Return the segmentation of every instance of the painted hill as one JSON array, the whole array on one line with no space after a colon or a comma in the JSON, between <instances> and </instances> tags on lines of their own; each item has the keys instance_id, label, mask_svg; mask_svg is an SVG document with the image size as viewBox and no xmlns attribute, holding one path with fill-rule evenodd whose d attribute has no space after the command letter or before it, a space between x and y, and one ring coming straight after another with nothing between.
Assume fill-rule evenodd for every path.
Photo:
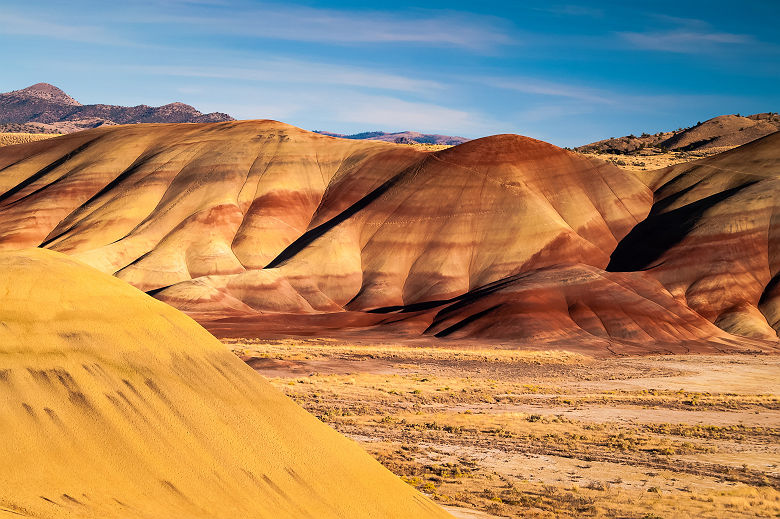
<instances>
[{"instance_id":1,"label":"painted hill","mask_svg":"<svg viewBox=\"0 0 780 519\"><path fill-rule=\"evenodd\" d=\"M619 338L624 352L640 351L639 345L657 344L661 351L673 352L729 350L749 344L735 337L765 340L776 344L780 323L780 232L776 215L780 213L780 133L776 132L751 143L706 159L637 175L653 191L653 203L647 216L619 241L605 270L582 265L554 265L521 273L428 308L413 307L381 309L377 311L410 319L416 313L433 313L427 333L449 337L526 337L544 341L574 338L585 341L602 336L604 347L617 351L609 339Z\"/></svg>"},{"instance_id":2,"label":"painted hill","mask_svg":"<svg viewBox=\"0 0 780 519\"><path fill-rule=\"evenodd\" d=\"M644 133L640 136L633 135L603 140L575 148L576 151L584 153L604 153L633 155L674 151L710 151L721 152L747 143L780 130L780 115L776 113L761 113L743 117L738 115L723 115L698 123L694 126L673 131L650 134Z\"/></svg>"},{"instance_id":3,"label":"painted hill","mask_svg":"<svg viewBox=\"0 0 780 519\"><path fill-rule=\"evenodd\" d=\"M40 249L0 254L0 353L4 358L0 372L0 411L4 420L0 447L0 517L217 518L442 518L449 516L377 463L357 446L311 416L272 387L188 317L117 280L55 252Z\"/></svg>"},{"instance_id":4,"label":"painted hill","mask_svg":"<svg viewBox=\"0 0 780 519\"><path fill-rule=\"evenodd\" d=\"M101 104L83 105L55 86L45 83L39 83L26 88L6 93L0 93L0 131L48 132L67 133L105 125L147 123L219 122L233 120L228 114L216 113L203 114L191 106L181 103L173 103L158 107L143 105L128 107Z\"/></svg>"},{"instance_id":5,"label":"painted hill","mask_svg":"<svg viewBox=\"0 0 780 519\"><path fill-rule=\"evenodd\" d=\"M417 132L410 131L390 133L381 131L364 132L350 135L341 134L324 131L318 131L314 133L347 139L372 140L405 144L415 143L424 144L441 145L454 146L468 141L469 139L462 137L433 134L424 134Z\"/></svg>"},{"instance_id":6,"label":"painted hill","mask_svg":"<svg viewBox=\"0 0 780 519\"><path fill-rule=\"evenodd\" d=\"M654 203L648 217L633 229L612 254L608 271L645 271L664 285L674 297L726 331L742 336L776 339L780 316L780 293L777 288L780 265L780 228L776 219L780 211L780 132L711 158L667 168L644 175L644 179L654 193Z\"/></svg>"},{"instance_id":7,"label":"painted hill","mask_svg":"<svg viewBox=\"0 0 780 519\"><path fill-rule=\"evenodd\" d=\"M541 343L619 352L749 350L777 347L776 324L762 294L771 292L773 260L744 258L744 269L761 289L695 292L710 282L707 274L733 255L775 250L774 235L758 230L734 251L730 249L746 227L741 215L726 211L719 221L723 231L708 244L711 253L688 267L692 285L681 291L654 263L642 262L649 239L637 238L670 200L694 194L698 188L684 189L699 174L684 169L636 176L602 161L518 135L497 135L432 153L384 142L338 139L308 132L274 121L246 121L203 125L149 125L98 129L0 150L0 249L41 246L70 254L185 311L220 335L355 329L459 339ZM725 197L745 178L767 178L758 207L774 204L777 191L770 181L780 175L780 150L774 136L729 153L729 163L698 163L696 171L723 171L706 196ZM657 229L677 228L667 246L698 239L698 212L674 211ZM682 195L664 196L672 184L657 184L655 175L679 175ZM704 311L695 294L708 299L714 310ZM744 325L746 312L763 324Z\"/></svg>"}]
</instances>

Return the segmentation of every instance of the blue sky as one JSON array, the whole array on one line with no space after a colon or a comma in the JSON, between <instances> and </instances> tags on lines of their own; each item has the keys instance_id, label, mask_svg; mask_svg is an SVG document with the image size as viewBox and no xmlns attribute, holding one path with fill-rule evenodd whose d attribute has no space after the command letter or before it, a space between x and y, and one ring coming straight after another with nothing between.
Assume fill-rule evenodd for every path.
<instances>
[{"instance_id":1,"label":"blue sky","mask_svg":"<svg viewBox=\"0 0 780 519\"><path fill-rule=\"evenodd\" d=\"M83 103L146 104L159 105L174 101L188 102L203 111L224 111L238 118L273 118L305 128L349 133L379 129L391 131L414 130L476 137L498 133L520 133L569 147L613 136L678 128L721 114L780 111L780 0L642 2L466 1L331 1L263 2L223 0L179 0L110 2L98 1L0 2L0 91L15 90L40 81L55 84Z\"/></svg>"}]
</instances>

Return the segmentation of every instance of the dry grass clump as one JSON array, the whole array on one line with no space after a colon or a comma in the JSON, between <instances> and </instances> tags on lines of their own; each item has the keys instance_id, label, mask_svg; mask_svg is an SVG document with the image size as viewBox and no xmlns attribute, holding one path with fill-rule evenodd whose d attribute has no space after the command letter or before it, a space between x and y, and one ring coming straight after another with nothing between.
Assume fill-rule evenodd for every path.
<instances>
[{"instance_id":1,"label":"dry grass clump","mask_svg":"<svg viewBox=\"0 0 780 519\"><path fill-rule=\"evenodd\" d=\"M452 147L451 145L433 144L423 143L419 143L418 142L407 144L420 151L431 152L444 150Z\"/></svg>"},{"instance_id":2,"label":"dry grass clump","mask_svg":"<svg viewBox=\"0 0 780 519\"><path fill-rule=\"evenodd\" d=\"M339 357L352 356L358 358L381 358L395 360L401 359L410 361L431 360L494 362L541 364L586 364L594 362L592 358L581 354L566 351L546 350L522 351L497 347L488 349L483 346L472 348L457 348L391 344L345 344L335 339L283 339L275 340L226 338L222 341L239 355L251 355L255 357L294 360L331 357L336 353Z\"/></svg>"},{"instance_id":3,"label":"dry grass clump","mask_svg":"<svg viewBox=\"0 0 780 519\"><path fill-rule=\"evenodd\" d=\"M660 153L641 155L632 155L605 153L580 153L583 155L600 159L611 163L626 170L633 171L643 171L659 169L670 166L709 157L725 150L721 148L716 148L711 150L705 150L693 152L679 151L672 151Z\"/></svg>"},{"instance_id":4,"label":"dry grass clump","mask_svg":"<svg viewBox=\"0 0 780 519\"><path fill-rule=\"evenodd\" d=\"M780 397L770 393L746 395L745 394L675 390L662 390L650 389L637 391L606 391L599 394L585 394L572 398L559 399L560 403L572 405L583 405L592 404L611 405L626 404L669 408L674 409L697 410L708 409L713 410L762 409L780 410Z\"/></svg>"},{"instance_id":5,"label":"dry grass clump","mask_svg":"<svg viewBox=\"0 0 780 519\"><path fill-rule=\"evenodd\" d=\"M444 504L480 510L501 517L613 517L647 519L666 517L780 517L780 430L771 419L780 413L777 385L756 382L776 370L776 362L754 357L674 357L610 359L596 359L566 352L441 347L430 344L400 344L346 343L336 339L307 339L277 340L226 340L232 349L289 396L338 431L354 439L404 481ZM713 366L728 366L729 374L741 382L735 386L710 381Z\"/></svg>"}]
</instances>

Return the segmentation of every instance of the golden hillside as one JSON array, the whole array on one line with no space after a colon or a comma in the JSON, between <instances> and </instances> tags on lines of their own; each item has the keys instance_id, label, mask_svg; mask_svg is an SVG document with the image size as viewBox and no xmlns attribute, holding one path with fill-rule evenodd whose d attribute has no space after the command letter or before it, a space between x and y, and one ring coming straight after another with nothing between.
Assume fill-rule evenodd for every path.
<instances>
[{"instance_id":1,"label":"golden hillside","mask_svg":"<svg viewBox=\"0 0 780 519\"><path fill-rule=\"evenodd\" d=\"M37 249L0 254L0 417L0 517L91 518L351 518L444 518L448 515L391 474L353 443L323 424L274 389L188 317L108 275L102 274L58 253Z\"/></svg>"}]
</instances>

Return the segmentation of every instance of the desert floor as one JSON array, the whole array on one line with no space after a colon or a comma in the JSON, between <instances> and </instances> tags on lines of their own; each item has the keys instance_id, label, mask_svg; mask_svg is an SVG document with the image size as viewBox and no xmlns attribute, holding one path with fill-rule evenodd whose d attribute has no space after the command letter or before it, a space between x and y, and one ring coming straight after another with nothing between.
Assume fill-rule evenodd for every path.
<instances>
[{"instance_id":1,"label":"desert floor","mask_svg":"<svg viewBox=\"0 0 780 519\"><path fill-rule=\"evenodd\" d=\"M440 348L383 344L354 344L335 339L296 339L262 340L225 339L232 350L275 385L329 425L352 438L403 479L463 517L613 517L630 518L681 517L778 517L780 508L780 358L773 356L658 356L597 359L573 353Z\"/></svg>"}]
</instances>

